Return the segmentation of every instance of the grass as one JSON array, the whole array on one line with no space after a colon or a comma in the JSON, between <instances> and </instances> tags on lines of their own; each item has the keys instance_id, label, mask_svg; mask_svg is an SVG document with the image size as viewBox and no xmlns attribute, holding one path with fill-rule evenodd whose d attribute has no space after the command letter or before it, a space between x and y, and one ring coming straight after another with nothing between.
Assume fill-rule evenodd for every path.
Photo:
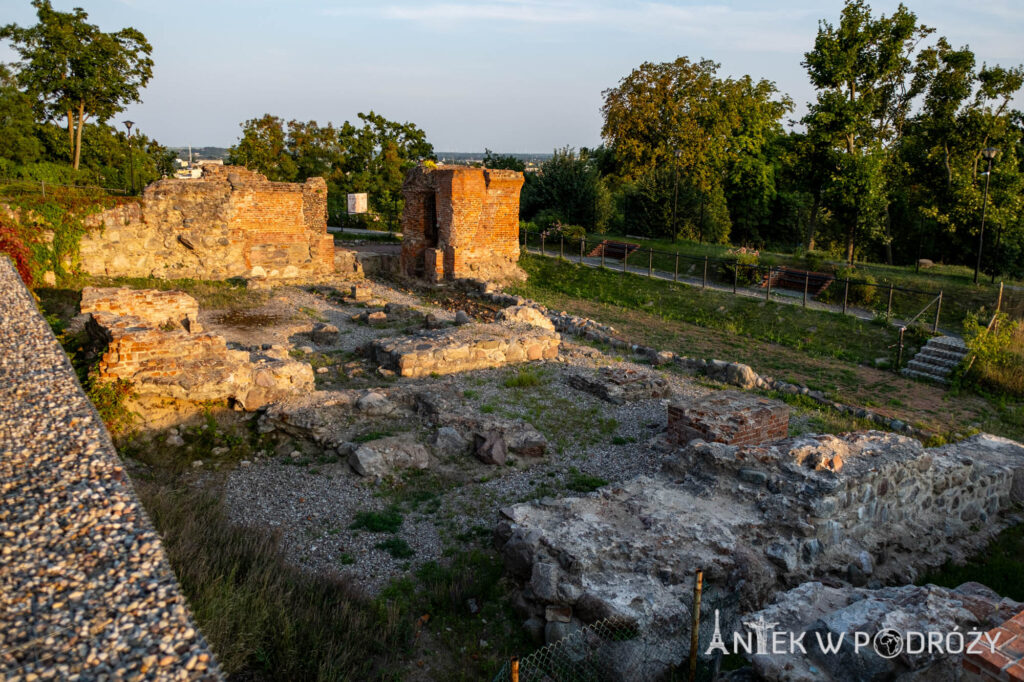
<instances>
[{"instance_id":1,"label":"grass","mask_svg":"<svg viewBox=\"0 0 1024 682\"><path fill-rule=\"evenodd\" d=\"M180 290L197 299L201 309L249 309L262 306L272 296L269 291L255 291L247 288L244 280L236 278L222 281L187 279L164 279L152 277L142 278L116 277L92 277L84 279L83 286L109 287L125 287L137 289Z\"/></svg>"},{"instance_id":2,"label":"grass","mask_svg":"<svg viewBox=\"0 0 1024 682\"><path fill-rule=\"evenodd\" d=\"M509 388L526 388L539 386L544 382L540 372L537 368L527 366L520 369L508 375L503 382L504 387Z\"/></svg>"},{"instance_id":3,"label":"grass","mask_svg":"<svg viewBox=\"0 0 1024 682\"><path fill-rule=\"evenodd\" d=\"M354 530L359 529L364 529L371 532L379 532L396 533L401 527L403 519L402 515L398 509L392 507L381 511L369 511L357 512L351 525L350 528Z\"/></svg>"},{"instance_id":4,"label":"grass","mask_svg":"<svg viewBox=\"0 0 1024 682\"><path fill-rule=\"evenodd\" d=\"M867 363L880 356L892 354L890 347L897 339L897 329L848 316L737 296L726 293L678 285L671 282L593 269L538 256L523 255L519 263L530 275L528 282L513 287L510 291L556 308L557 295L564 295L634 309L643 309L666 320L676 320L790 347L811 355Z\"/></svg>"},{"instance_id":5,"label":"grass","mask_svg":"<svg viewBox=\"0 0 1024 682\"><path fill-rule=\"evenodd\" d=\"M393 537L385 540L375 545L379 549L384 550L394 558L399 559L406 559L411 557L416 553L403 538Z\"/></svg>"},{"instance_id":6,"label":"grass","mask_svg":"<svg viewBox=\"0 0 1024 682\"><path fill-rule=\"evenodd\" d=\"M948 563L940 570L922 575L917 584L932 584L953 588L970 581L980 582L1005 597L1018 601L1024 601L1024 581L1020 580L1024 572L1024 525L1017 525L1004 530L991 542L989 546L962 565Z\"/></svg>"},{"instance_id":7,"label":"grass","mask_svg":"<svg viewBox=\"0 0 1024 682\"><path fill-rule=\"evenodd\" d=\"M603 478L579 472L578 470L570 469L569 476L566 482L566 488L574 492L587 493L592 492L603 486L608 485L609 481Z\"/></svg>"}]
</instances>

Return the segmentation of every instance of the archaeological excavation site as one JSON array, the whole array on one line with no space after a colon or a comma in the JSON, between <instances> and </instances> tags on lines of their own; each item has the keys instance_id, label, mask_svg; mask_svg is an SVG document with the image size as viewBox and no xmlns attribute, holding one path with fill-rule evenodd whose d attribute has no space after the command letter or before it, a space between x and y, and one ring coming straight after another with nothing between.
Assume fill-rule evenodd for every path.
<instances>
[{"instance_id":1,"label":"archaeological excavation site","mask_svg":"<svg viewBox=\"0 0 1024 682\"><path fill-rule=\"evenodd\" d=\"M158 180L132 202L89 215L80 248L81 288L64 292L45 316L9 261L0 257L0 332L3 562L0 679L301 679L308 673L274 671L276 646L310 653L322 679L651 680L1024 680L1024 605L972 578L944 587L927 579L947 566L964 566L1023 520L1024 444L981 432L939 442L918 425L831 396L720 353L684 352L640 343L604 320L523 297L518 207L522 172L420 163L404 179L400 245L328 231L325 182L278 183L238 166L207 166L201 178ZM808 405L846 419L850 429L827 429L807 415ZM335 632L328 652L311 644L314 630ZM59 306L63 320L56 333L49 317ZM260 641L254 620L274 635ZM249 639L258 655L237 653Z\"/></svg>"}]
</instances>

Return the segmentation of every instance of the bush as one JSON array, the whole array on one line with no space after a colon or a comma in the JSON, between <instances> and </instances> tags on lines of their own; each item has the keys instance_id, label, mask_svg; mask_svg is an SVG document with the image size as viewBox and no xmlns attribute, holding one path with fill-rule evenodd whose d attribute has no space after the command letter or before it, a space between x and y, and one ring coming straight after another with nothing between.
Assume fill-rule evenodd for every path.
<instances>
[{"instance_id":1,"label":"bush","mask_svg":"<svg viewBox=\"0 0 1024 682\"><path fill-rule=\"evenodd\" d=\"M851 267L843 267L837 271L835 275L836 279L829 288L818 298L829 303L841 304L843 301L846 279L850 280L848 296L847 300L848 304L870 308L878 299L878 290L877 281L870 273L859 271Z\"/></svg>"},{"instance_id":2,"label":"bush","mask_svg":"<svg viewBox=\"0 0 1024 682\"><path fill-rule=\"evenodd\" d=\"M390 508L380 512L358 512L355 516L354 520L350 527L352 530L363 529L373 532L382 532L395 533L400 529L403 519L401 514L396 508Z\"/></svg>"},{"instance_id":3,"label":"bush","mask_svg":"<svg viewBox=\"0 0 1024 682\"><path fill-rule=\"evenodd\" d=\"M758 282L760 278L758 267L760 255L758 251L744 248L727 251L727 257L732 258L734 262L721 264L720 271L723 278L731 282L735 276L735 281L741 286L749 286Z\"/></svg>"},{"instance_id":4,"label":"bush","mask_svg":"<svg viewBox=\"0 0 1024 682\"><path fill-rule=\"evenodd\" d=\"M987 314L983 311L979 313L969 313L964 322L966 340L969 351L975 358L970 370L963 380L986 391L1020 398L1024 396L1024 321L1010 321L1005 314L999 313L992 331L987 330Z\"/></svg>"},{"instance_id":5,"label":"bush","mask_svg":"<svg viewBox=\"0 0 1024 682\"><path fill-rule=\"evenodd\" d=\"M5 220L0 219L0 253L6 254L10 257L23 281L28 288L33 286L33 280L30 258L30 253L16 227Z\"/></svg>"}]
</instances>

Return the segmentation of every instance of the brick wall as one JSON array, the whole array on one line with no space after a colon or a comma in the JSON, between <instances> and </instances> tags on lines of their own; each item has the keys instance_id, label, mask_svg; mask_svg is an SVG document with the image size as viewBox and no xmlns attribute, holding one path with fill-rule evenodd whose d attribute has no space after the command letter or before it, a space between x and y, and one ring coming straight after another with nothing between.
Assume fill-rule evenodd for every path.
<instances>
[{"instance_id":1,"label":"brick wall","mask_svg":"<svg viewBox=\"0 0 1024 682\"><path fill-rule=\"evenodd\" d=\"M199 303L192 297L179 291L137 290L125 288L117 289L86 287L82 290L81 313L111 313L116 316L133 316L157 328L169 324L194 332L200 331L198 321Z\"/></svg>"},{"instance_id":2,"label":"brick wall","mask_svg":"<svg viewBox=\"0 0 1024 682\"><path fill-rule=\"evenodd\" d=\"M734 391L720 391L698 400L683 402L678 400L668 406L668 436L674 443L685 444L694 439L737 445L750 445L784 438L788 435L789 408L784 403Z\"/></svg>"},{"instance_id":3,"label":"brick wall","mask_svg":"<svg viewBox=\"0 0 1024 682\"><path fill-rule=\"evenodd\" d=\"M1008 682L1024 682L1024 613L1023 611L1001 625L988 632L988 636L983 642L996 641L995 651L989 651L988 646L981 646L981 653L968 651L962 661L965 680L972 682L986 682L992 680L998 680Z\"/></svg>"},{"instance_id":4,"label":"brick wall","mask_svg":"<svg viewBox=\"0 0 1024 682\"><path fill-rule=\"evenodd\" d=\"M163 179L146 187L141 204L119 207L90 218L88 224L93 229L81 240L81 267L88 274L118 276L192 277L207 279L223 279L236 276L292 277L325 274L333 271L334 240L326 231L326 184L322 178L310 178L303 184L271 182L262 175L237 166L206 166L200 179Z\"/></svg>"},{"instance_id":5,"label":"brick wall","mask_svg":"<svg viewBox=\"0 0 1024 682\"><path fill-rule=\"evenodd\" d=\"M519 196L523 181L523 175L515 171L449 166L435 168L417 167L410 171L403 186L405 205L402 220L403 237L402 271L409 276L433 279L477 278L487 280L503 280L522 276L516 264L520 254L518 239L518 220ZM440 252L440 260L426 251L433 248Z\"/></svg>"}]
</instances>

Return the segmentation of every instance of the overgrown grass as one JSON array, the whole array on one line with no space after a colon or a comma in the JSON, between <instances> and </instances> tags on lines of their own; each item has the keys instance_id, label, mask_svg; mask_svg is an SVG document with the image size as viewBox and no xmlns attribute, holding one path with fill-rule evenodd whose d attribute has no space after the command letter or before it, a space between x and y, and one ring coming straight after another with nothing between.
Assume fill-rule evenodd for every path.
<instances>
[{"instance_id":1,"label":"overgrown grass","mask_svg":"<svg viewBox=\"0 0 1024 682\"><path fill-rule=\"evenodd\" d=\"M526 388L538 386L544 381L540 373L536 367L527 366L519 369L506 377L503 384L506 388Z\"/></svg>"},{"instance_id":2,"label":"overgrown grass","mask_svg":"<svg viewBox=\"0 0 1024 682\"><path fill-rule=\"evenodd\" d=\"M584 267L538 256L523 255L519 264L531 275L527 282L512 288L511 292L546 303L553 303L555 297L560 294L646 311L667 320L677 320L798 349L811 355L867 363L880 356L891 355L890 346L896 342L897 332L894 328L864 321L850 316L813 310L767 301L761 301L720 292L679 285L666 281Z\"/></svg>"},{"instance_id":3,"label":"overgrown grass","mask_svg":"<svg viewBox=\"0 0 1024 682\"><path fill-rule=\"evenodd\" d=\"M609 481L600 477L579 472L574 468L569 470L569 476L566 482L566 488L574 492L587 493L592 492L603 486L608 485Z\"/></svg>"},{"instance_id":4,"label":"overgrown grass","mask_svg":"<svg viewBox=\"0 0 1024 682\"><path fill-rule=\"evenodd\" d=\"M244 280L234 279L220 281L189 279L162 279L153 277L141 278L118 277L114 278L102 277L82 278L82 284L100 287L125 287L137 289L180 290L196 298L202 309L246 309L260 307L270 298L271 292L260 290L251 290L247 288Z\"/></svg>"},{"instance_id":5,"label":"overgrown grass","mask_svg":"<svg viewBox=\"0 0 1024 682\"><path fill-rule=\"evenodd\" d=\"M940 570L928 573L920 577L918 584L934 584L952 588L971 581L979 582L991 588L1001 595L1019 601L1024 601L1024 525L1017 525L1002 531L988 547L971 558L963 565L948 563Z\"/></svg>"},{"instance_id":6,"label":"overgrown grass","mask_svg":"<svg viewBox=\"0 0 1024 682\"><path fill-rule=\"evenodd\" d=\"M402 515L397 508L392 507L381 511L367 511L357 512L354 517L354 520L350 527L352 530L363 529L372 532L377 532L396 533L401 527L403 519Z\"/></svg>"}]
</instances>

